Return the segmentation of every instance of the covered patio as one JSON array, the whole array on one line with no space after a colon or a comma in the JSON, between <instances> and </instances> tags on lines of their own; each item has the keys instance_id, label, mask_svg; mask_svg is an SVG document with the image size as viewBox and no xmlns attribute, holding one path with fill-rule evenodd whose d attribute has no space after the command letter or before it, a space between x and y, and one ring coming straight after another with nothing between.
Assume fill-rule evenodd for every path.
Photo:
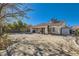
<instances>
[{"instance_id":1,"label":"covered patio","mask_svg":"<svg viewBox=\"0 0 79 59\"><path fill-rule=\"evenodd\" d=\"M30 28L31 33L37 33L48 34L47 26L34 26Z\"/></svg>"}]
</instances>

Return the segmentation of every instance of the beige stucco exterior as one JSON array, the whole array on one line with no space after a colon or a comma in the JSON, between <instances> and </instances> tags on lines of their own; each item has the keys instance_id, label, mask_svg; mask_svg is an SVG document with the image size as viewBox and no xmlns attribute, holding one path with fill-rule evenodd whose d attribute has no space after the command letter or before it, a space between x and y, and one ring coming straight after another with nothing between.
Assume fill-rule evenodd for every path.
<instances>
[{"instance_id":1,"label":"beige stucco exterior","mask_svg":"<svg viewBox=\"0 0 79 59\"><path fill-rule=\"evenodd\" d=\"M62 35L70 35L70 29L68 28L63 28L62 31Z\"/></svg>"},{"instance_id":2,"label":"beige stucco exterior","mask_svg":"<svg viewBox=\"0 0 79 59\"><path fill-rule=\"evenodd\" d=\"M60 23L48 23L48 24L38 25L38 26L34 26L30 28L30 32L33 33L35 32L35 33L43 33L43 34L47 34L50 33L50 34L62 34L62 33L65 34L64 31L67 32L66 34L69 34L69 30L67 28L66 29L64 27L65 27L65 23L60 22ZM62 29L63 27L64 29ZM62 30L61 30L62 29ZM63 32L62 32L63 31Z\"/></svg>"},{"instance_id":3,"label":"beige stucco exterior","mask_svg":"<svg viewBox=\"0 0 79 59\"><path fill-rule=\"evenodd\" d=\"M38 33L42 33L47 34L48 32L47 26L34 26L30 28L30 32L33 33L33 32Z\"/></svg>"},{"instance_id":4,"label":"beige stucco exterior","mask_svg":"<svg viewBox=\"0 0 79 59\"><path fill-rule=\"evenodd\" d=\"M51 34L61 34L61 28L65 27L65 23L61 23L63 24L57 26L55 25L50 25L49 27L51 30ZM53 31L53 28L55 28L55 31Z\"/></svg>"}]
</instances>

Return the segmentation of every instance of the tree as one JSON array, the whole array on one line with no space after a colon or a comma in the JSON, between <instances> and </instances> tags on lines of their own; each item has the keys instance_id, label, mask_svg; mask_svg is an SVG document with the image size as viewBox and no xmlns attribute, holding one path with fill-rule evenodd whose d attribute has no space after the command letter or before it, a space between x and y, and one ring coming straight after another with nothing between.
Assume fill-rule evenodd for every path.
<instances>
[{"instance_id":1,"label":"tree","mask_svg":"<svg viewBox=\"0 0 79 59\"><path fill-rule=\"evenodd\" d=\"M23 21L19 20L17 22L17 30L21 32L22 31L24 31L27 26L27 24L22 22Z\"/></svg>"},{"instance_id":2,"label":"tree","mask_svg":"<svg viewBox=\"0 0 79 59\"><path fill-rule=\"evenodd\" d=\"M17 3L19 4L9 3L1 3L0 6L0 35L4 34L3 33L2 29L3 29L7 21L11 21L17 19L17 20L20 19L25 18L23 17L30 18L27 16L27 12L33 10L29 8L28 8L26 4L21 4Z\"/></svg>"},{"instance_id":3,"label":"tree","mask_svg":"<svg viewBox=\"0 0 79 59\"><path fill-rule=\"evenodd\" d=\"M4 24L7 24L7 22L12 22L14 20L20 20L18 19L22 20L24 18L30 18L27 16L27 12L33 10L29 8L28 8L26 4L21 4L17 3L19 4L9 3L0 3L0 49L6 49L8 47L6 46L12 45L10 44L14 42L10 42L12 41L8 39L6 33L4 36L4 31L2 30L4 30L8 27ZM14 26L9 24L9 26L12 27L8 29L14 28Z\"/></svg>"},{"instance_id":4,"label":"tree","mask_svg":"<svg viewBox=\"0 0 79 59\"><path fill-rule=\"evenodd\" d=\"M50 22L52 22L56 23L61 22L56 18L51 18Z\"/></svg>"},{"instance_id":5,"label":"tree","mask_svg":"<svg viewBox=\"0 0 79 59\"><path fill-rule=\"evenodd\" d=\"M16 21L18 22L13 22L13 24L8 24L7 29L8 31L6 32L10 31L17 32L21 32L25 30L27 26L27 24L22 22L21 20Z\"/></svg>"}]
</instances>

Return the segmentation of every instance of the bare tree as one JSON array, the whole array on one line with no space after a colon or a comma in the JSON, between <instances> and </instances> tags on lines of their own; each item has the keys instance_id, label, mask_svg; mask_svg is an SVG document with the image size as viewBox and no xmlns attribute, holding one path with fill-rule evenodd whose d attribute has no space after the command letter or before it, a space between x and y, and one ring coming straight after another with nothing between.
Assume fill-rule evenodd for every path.
<instances>
[{"instance_id":1,"label":"bare tree","mask_svg":"<svg viewBox=\"0 0 79 59\"><path fill-rule=\"evenodd\" d=\"M28 9L27 4L23 4L17 3L18 4L10 3L1 3L0 6L0 35L2 35L3 31L2 30L4 26L4 25L7 21L11 21L15 19L30 18L27 16L27 12L33 10L29 8Z\"/></svg>"}]
</instances>

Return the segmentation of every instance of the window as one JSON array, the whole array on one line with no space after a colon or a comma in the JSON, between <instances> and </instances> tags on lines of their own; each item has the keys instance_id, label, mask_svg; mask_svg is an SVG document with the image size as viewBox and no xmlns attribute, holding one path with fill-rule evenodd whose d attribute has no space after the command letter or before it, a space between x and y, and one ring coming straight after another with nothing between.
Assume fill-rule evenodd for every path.
<instances>
[{"instance_id":1,"label":"window","mask_svg":"<svg viewBox=\"0 0 79 59\"><path fill-rule=\"evenodd\" d=\"M54 28L53 26L52 31L55 32L55 27Z\"/></svg>"}]
</instances>

